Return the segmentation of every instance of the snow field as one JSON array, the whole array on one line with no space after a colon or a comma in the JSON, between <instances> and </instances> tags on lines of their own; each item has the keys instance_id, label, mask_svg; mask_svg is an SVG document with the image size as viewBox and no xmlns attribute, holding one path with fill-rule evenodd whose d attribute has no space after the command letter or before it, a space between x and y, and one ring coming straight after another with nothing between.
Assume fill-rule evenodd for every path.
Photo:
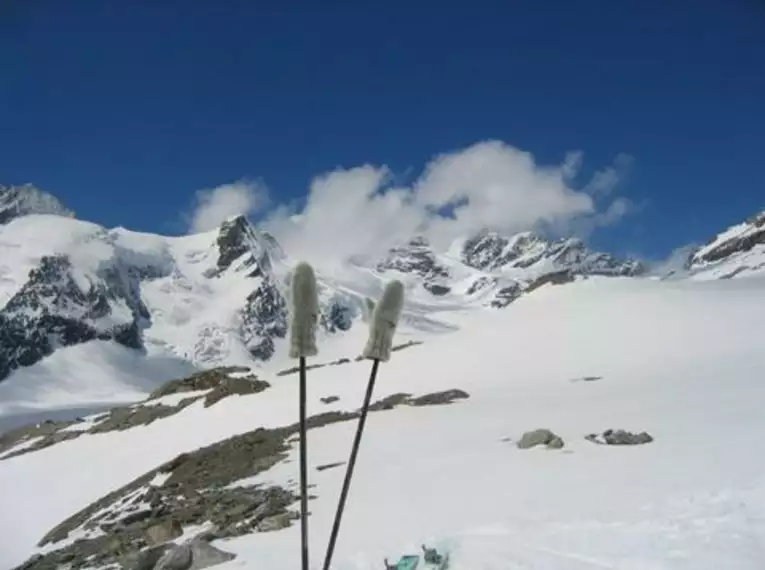
<instances>
[{"instance_id":1,"label":"snow field","mask_svg":"<svg viewBox=\"0 0 765 570\"><path fill-rule=\"evenodd\" d=\"M417 395L454 388L465 390L471 398L443 406L402 408L370 413L334 559L336 570L381 568L383 556L394 557L425 544L449 544L453 551L452 570L544 570L616 568L623 570L753 570L765 563L765 457L758 452L765 426L761 403L765 394L765 359L760 335L765 288L758 279L711 282L663 282L623 279L594 279L559 287L545 286L502 311L463 314L458 333L427 337L424 344L399 351L381 368L374 399L401 391ZM267 379L273 387L254 396L228 398L207 409L198 402L176 415L139 428L80 438L0 463L0 488L14 490L0 495L0 513L23 512L23 517L0 516L0 534L9 539L0 554L0 566L14 566L30 555L41 535L72 513L177 454L256 428L290 424L297 420L297 375ZM310 535L313 567L319 569L346 465L316 472L316 466L347 460L356 423L344 422L309 431L311 499ZM309 415L335 409L355 410L361 403L370 365L364 361L309 371ZM299 562L299 524L286 530L217 542L217 546L240 555L220 570L262 567L293 570ZM655 442L635 447L600 446L584 440L584 435L610 428L650 432ZM524 431L549 427L566 441L564 450L518 450L513 443ZM258 476L260 481L291 485L298 479L297 445L289 460ZM328 406L318 399L337 394L341 400ZM595 382L573 382L584 376L602 376Z\"/></svg>"}]
</instances>

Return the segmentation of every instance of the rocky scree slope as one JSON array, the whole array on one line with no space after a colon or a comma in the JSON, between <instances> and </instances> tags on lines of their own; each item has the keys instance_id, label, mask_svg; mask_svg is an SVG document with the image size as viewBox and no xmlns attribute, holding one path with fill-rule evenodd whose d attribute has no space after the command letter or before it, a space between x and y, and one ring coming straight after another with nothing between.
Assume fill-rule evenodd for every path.
<instances>
[{"instance_id":1,"label":"rocky scree slope","mask_svg":"<svg viewBox=\"0 0 765 570\"><path fill-rule=\"evenodd\" d=\"M176 456L87 506L60 523L40 538L39 546L46 550L31 557L19 569L47 570L67 565L71 568L153 567L161 554L174 547L172 541L187 531L196 532L196 539L208 542L260 532L270 532L290 526L298 516L291 508L299 498L291 488L250 484L247 480L288 459L288 453L298 430L297 423L280 427L258 428ZM204 401L204 407L216 406L220 400L232 396L256 397L271 386L243 368L221 368L165 383L143 402L74 422L46 423L22 428L0 439L0 461L40 450L69 440L136 428L181 413L196 401ZM402 406L418 407L447 405L468 398L469 394L458 388L414 397L406 393L394 393L373 403L369 409L373 412L387 411ZM309 430L359 418L359 411L333 410L313 415L308 421ZM321 471L341 464L316 466Z\"/></svg>"}]
</instances>

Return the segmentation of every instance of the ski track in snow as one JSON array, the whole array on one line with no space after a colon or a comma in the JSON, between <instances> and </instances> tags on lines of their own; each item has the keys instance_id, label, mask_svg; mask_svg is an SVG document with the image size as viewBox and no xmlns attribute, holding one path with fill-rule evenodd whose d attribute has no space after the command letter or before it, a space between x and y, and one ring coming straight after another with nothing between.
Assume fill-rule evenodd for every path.
<instances>
[{"instance_id":1,"label":"ski track in snow","mask_svg":"<svg viewBox=\"0 0 765 570\"><path fill-rule=\"evenodd\" d=\"M501 311L470 312L457 317L461 331L424 338L426 343L398 352L381 368L374 399L398 392L421 394L459 387L472 397L444 406L399 408L369 415L334 559L333 570L381 569L383 559L418 551L421 543L450 549L453 570L753 570L765 567L765 456L759 452L765 427L765 362L761 332L765 292L765 281L756 279L704 282L596 278L560 287L546 286ZM228 398L207 409L197 402L176 415L130 430L83 437L0 462L0 567L12 567L28 557L43 534L77 510L176 455L255 428L290 424L297 420L297 375L268 379L273 387L258 395ZM309 476L316 499L309 501L312 568L320 567L346 465L317 472L316 466L347 460L356 422L344 422L308 431ZM239 554L235 560L215 568L293 570L299 563L299 524L287 529L215 542L219 548ZM331 410L354 410L360 405L369 371L368 361L309 371L309 415ZM611 428L650 432L656 441L642 446L615 447L590 444L583 435ZM564 450L517 449L513 442L526 430L549 427L566 441ZM253 479L294 487L298 478L297 445L288 460ZM365 331L357 329L344 337L343 345L360 350ZM324 406L319 398L338 394L340 401ZM570 382L584 376L602 376L598 382Z\"/></svg>"}]
</instances>

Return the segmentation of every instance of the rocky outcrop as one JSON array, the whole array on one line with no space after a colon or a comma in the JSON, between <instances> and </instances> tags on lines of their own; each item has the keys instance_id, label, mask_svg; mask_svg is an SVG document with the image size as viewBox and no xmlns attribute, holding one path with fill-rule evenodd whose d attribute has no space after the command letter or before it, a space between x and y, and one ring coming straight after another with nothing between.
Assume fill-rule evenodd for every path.
<instances>
[{"instance_id":1,"label":"rocky outcrop","mask_svg":"<svg viewBox=\"0 0 765 570\"><path fill-rule=\"evenodd\" d=\"M453 389L429 394L418 397L408 399L404 401L405 404L413 406L425 406L450 404L457 400L469 398L469 394L463 390L457 389Z\"/></svg>"},{"instance_id":2,"label":"rocky outcrop","mask_svg":"<svg viewBox=\"0 0 765 570\"><path fill-rule=\"evenodd\" d=\"M415 275L421 278L424 288L433 294L438 296L447 294L450 290L446 282L450 275L448 269L439 262L428 241L423 237L415 237L405 244L391 249L385 258L377 264L377 271L384 272L393 270L403 273Z\"/></svg>"},{"instance_id":3,"label":"rocky outcrop","mask_svg":"<svg viewBox=\"0 0 765 570\"><path fill-rule=\"evenodd\" d=\"M285 280L278 279L273 273L274 261L283 258L284 254L274 237L253 227L243 215L223 223L217 239L219 253L216 269L210 276L218 276L230 268L240 271L247 271L247 277L261 279L247 297L241 312L240 337L254 359L268 361L274 354L277 340L285 338L289 319L289 308L286 298L290 284L290 276ZM319 325L328 333L344 332L350 329L359 311L350 298L339 293L329 295L327 300L322 303L320 309Z\"/></svg>"},{"instance_id":4,"label":"rocky outcrop","mask_svg":"<svg viewBox=\"0 0 765 570\"><path fill-rule=\"evenodd\" d=\"M233 367L224 367L201 372L187 378L169 381L155 391L144 401L137 404L112 408L109 412L91 418L62 422L47 421L35 425L18 428L0 435L0 460L32 452L84 435L121 431L144 425L175 415L201 399L207 408L230 396L256 394L270 387L269 383L258 379L253 375L245 374L250 369ZM187 393L188 396L170 404L162 403L161 399L167 396Z\"/></svg>"},{"instance_id":5,"label":"rocky outcrop","mask_svg":"<svg viewBox=\"0 0 765 570\"><path fill-rule=\"evenodd\" d=\"M491 289L497 284L497 278L488 276L480 276L474 280L468 288L466 292L467 295L470 296L480 293L486 290Z\"/></svg>"},{"instance_id":6,"label":"rocky outcrop","mask_svg":"<svg viewBox=\"0 0 765 570\"><path fill-rule=\"evenodd\" d=\"M224 398L233 395L247 395L261 392L271 386L268 382L260 380L254 375L249 373L251 369L244 367L221 367L210 370L200 372L186 378L169 381L151 393L147 401L155 400L171 394L180 394L188 392L208 391L204 397L205 407L209 407Z\"/></svg>"},{"instance_id":7,"label":"rocky outcrop","mask_svg":"<svg viewBox=\"0 0 765 570\"><path fill-rule=\"evenodd\" d=\"M561 449L564 445L563 439L550 430L542 428L543 429L537 429L524 433L521 438L517 441L516 446L520 449L529 449L536 446L543 445L550 449Z\"/></svg>"},{"instance_id":8,"label":"rocky outcrop","mask_svg":"<svg viewBox=\"0 0 765 570\"><path fill-rule=\"evenodd\" d=\"M189 551L194 541L207 542L259 532L272 532L293 524L298 515L289 508L300 498L290 490L277 486L251 485L244 481L287 459L295 435L300 431L298 422L288 426L271 429L259 428L193 451L181 454L98 500L54 527L40 540L39 547L46 547L46 553L32 558L16 570L52 570L66 564L71 568L100 567L119 564L156 570L162 561L174 557L185 564L201 558ZM395 395L373 405L372 411L386 410L402 404L421 405L444 404L468 395L460 390L449 391L412 398L408 395ZM359 418L359 412L331 411L308 418L307 425L310 429ZM178 537L181 531L190 527L202 527L199 533L184 545L174 546L166 542ZM78 539L72 542L67 541L76 531ZM327 469L338 465L322 466Z\"/></svg>"},{"instance_id":9,"label":"rocky outcrop","mask_svg":"<svg viewBox=\"0 0 765 570\"><path fill-rule=\"evenodd\" d=\"M426 282L423 285L423 287L435 296L443 296L448 294L451 292L451 288L448 286L436 283Z\"/></svg>"},{"instance_id":10,"label":"rocky outcrop","mask_svg":"<svg viewBox=\"0 0 765 570\"><path fill-rule=\"evenodd\" d=\"M250 271L249 276L256 277L271 274L273 266L272 257L281 257L281 250L275 239L269 234L260 231L253 227L245 216L238 216L221 224L217 240L218 256L216 265L218 274L226 270L236 262L239 269Z\"/></svg>"},{"instance_id":11,"label":"rocky outcrop","mask_svg":"<svg viewBox=\"0 0 765 570\"><path fill-rule=\"evenodd\" d=\"M637 445L649 443L653 441L653 437L646 432L634 433L619 429L609 429L600 434L589 434L584 438L594 443L609 445Z\"/></svg>"},{"instance_id":12,"label":"rocky outcrop","mask_svg":"<svg viewBox=\"0 0 765 570\"><path fill-rule=\"evenodd\" d=\"M544 264L555 270L568 270L578 274L588 275L633 276L642 274L646 268L639 262L632 260L621 260L609 254L590 251L581 240L572 238L553 241L527 231L507 238L494 232L483 232L465 241L461 253L461 261L471 267L486 271L495 271L503 269L526 269Z\"/></svg>"},{"instance_id":13,"label":"rocky outcrop","mask_svg":"<svg viewBox=\"0 0 765 570\"><path fill-rule=\"evenodd\" d=\"M482 232L465 241L461 253L461 261L471 267L487 271L491 271L506 267L512 264L516 267L526 267L538 261L544 254L549 244L541 238L530 233L524 233L508 238L502 236L494 232Z\"/></svg>"},{"instance_id":14,"label":"rocky outcrop","mask_svg":"<svg viewBox=\"0 0 765 570\"><path fill-rule=\"evenodd\" d=\"M274 338L285 338L288 330L288 315L287 302L274 281L269 276L263 276L260 285L246 298L246 304L242 312L241 334L244 343L251 355L258 360L270 360L275 350Z\"/></svg>"},{"instance_id":15,"label":"rocky outcrop","mask_svg":"<svg viewBox=\"0 0 765 570\"><path fill-rule=\"evenodd\" d=\"M201 570L235 559L236 555L216 548L203 539L195 538L179 545L169 546L156 561L153 570Z\"/></svg>"},{"instance_id":16,"label":"rocky outcrop","mask_svg":"<svg viewBox=\"0 0 765 570\"><path fill-rule=\"evenodd\" d=\"M765 210L742 223L724 232L713 239L705 246L697 251L692 257L689 265L691 270L707 264L714 263L749 251L759 245L765 244Z\"/></svg>"},{"instance_id":17,"label":"rocky outcrop","mask_svg":"<svg viewBox=\"0 0 765 570\"><path fill-rule=\"evenodd\" d=\"M428 240L423 237L415 237L402 246L391 249L388 254L377 266L378 271L396 270L405 273L415 274L427 279L431 279L441 277L445 278L450 276L448 270L438 262Z\"/></svg>"},{"instance_id":18,"label":"rocky outcrop","mask_svg":"<svg viewBox=\"0 0 765 570\"><path fill-rule=\"evenodd\" d=\"M148 322L149 314L141 298L137 271L123 270L118 266L107 266L91 280L76 276L77 270L65 255L43 257L38 267L30 271L28 281L6 304L0 311L0 380L4 379L13 369L34 364L53 352L55 348L83 343L94 339L115 341L129 348L138 349L142 347L141 329Z\"/></svg>"},{"instance_id":19,"label":"rocky outcrop","mask_svg":"<svg viewBox=\"0 0 765 570\"><path fill-rule=\"evenodd\" d=\"M338 295L330 298L328 302L324 303L321 307L321 313L319 319L320 326L326 331L330 333L343 332L349 330L352 326L354 317L358 316L358 310L349 300Z\"/></svg>"},{"instance_id":20,"label":"rocky outcrop","mask_svg":"<svg viewBox=\"0 0 765 570\"><path fill-rule=\"evenodd\" d=\"M460 250L460 262L469 268L494 274L475 276L465 292L467 296L485 295L487 305L497 308L505 308L522 294L548 282L561 283L562 276L594 275L617 276L636 276L645 272L645 267L637 261L619 259L609 254L591 251L581 240L571 238L553 241L530 232L526 232L506 237L495 232L484 231L464 241ZM417 276L421 279L423 287L434 296L448 296L453 290L452 275L439 255L435 253L426 239L418 237L399 247L391 249L383 260L376 266L379 271L393 270Z\"/></svg>"},{"instance_id":21,"label":"rocky outcrop","mask_svg":"<svg viewBox=\"0 0 765 570\"><path fill-rule=\"evenodd\" d=\"M491 301L489 305L495 308L504 308L521 296L524 291L523 287L520 283L516 282L498 289L494 295L494 297Z\"/></svg>"}]
</instances>

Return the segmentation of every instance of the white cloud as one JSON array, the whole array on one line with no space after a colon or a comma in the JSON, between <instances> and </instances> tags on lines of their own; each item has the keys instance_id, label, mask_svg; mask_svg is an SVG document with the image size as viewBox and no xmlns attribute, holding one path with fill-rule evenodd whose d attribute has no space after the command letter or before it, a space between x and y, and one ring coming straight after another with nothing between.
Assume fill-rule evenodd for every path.
<instances>
[{"instance_id":1,"label":"white cloud","mask_svg":"<svg viewBox=\"0 0 765 570\"><path fill-rule=\"evenodd\" d=\"M610 194L614 189L628 174L633 162L633 158L629 155L623 153L616 156L613 164L603 169L596 172L585 188L585 191L596 196L600 195L604 196Z\"/></svg>"},{"instance_id":2,"label":"white cloud","mask_svg":"<svg viewBox=\"0 0 765 570\"><path fill-rule=\"evenodd\" d=\"M213 189L201 190L196 193L193 211L187 216L190 231L194 233L209 231L219 227L221 223L230 217L238 215L248 215L264 207L268 201L266 188L256 183L242 181L230 184L221 185Z\"/></svg>"},{"instance_id":3,"label":"white cloud","mask_svg":"<svg viewBox=\"0 0 765 570\"><path fill-rule=\"evenodd\" d=\"M301 211L282 207L266 216L263 224L280 242L285 250L319 263L345 260L353 256L380 255L393 245L416 234L427 236L437 249L446 248L455 238L464 237L486 228L508 233L543 227L561 232L615 223L630 210L630 203L622 197L600 206L597 202L619 182L625 158L617 158L615 165L606 169L607 179L594 180L583 189L574 189L571 184L582 163L582 152L568 153L561 165L543 166L536 163L532 155L499 141L489 141L434 157L411 187L396 187L387 168L368 165L349 169L340 169L314 178L305 206Z\"/></svg>"},{"instance_id":4,"label":"white cloud","mask_svg":"<svg viewBox=\"0 0 765 570\"><path fill-rule=\"evenodd\" d=\"M383 253L395 239L415 234L426 215L422 209L412 203L410 190L402 189L389 189L380 191L390 175L387 169L367 165L346 170L338 170L314 178L310 188L307 203L302 211L296 214L285 207L272 213L263 224L277 239L285 250L318 263L344 260L356 255L374 255Z\"/></svg>"},{"instance_id":5,"label":"white cloud","mask_svg":"<svg viewBox=\"0 0 765 570\"><path fill-rule=\"evenodd\" d=\"M619 221L635 207L629 199L622 197L615 199L604 212L600 213L594 218L597 226L608 226L613 225Z\"/></svg>"},{"instance_id":6,"label":"white cloud","mask_svg":"<svg viewBox=\"0 0 765 570\"><path fill-rule=\"evenodd\" d=\"M580 190L572 185L584 160L580 151L567 153L560 165L539 165L531 154L499 141L486 141L455 151L436 156L426 165L419 177L407 186L397 185L394 174L385 166L366 165L324 173L314 178L303 205L279 204L266 211L269 200L266 188L261 184L237 182L197 193L192 213L185 217L192 232L213 230L231 216L261 212L259 225L273 234L287 253L327 266L356 256L378 258L391 247L416 235L427 237L436 249L445 250L457 238L467 237L485 228L509 234L530 229L546 229L558 233L587 233L597 227L616 223L633 208L626 198L606 198L606 189L610 193L620 180L629 160L621 155L613 165L601 170Z\"/></svg>"},{"instance_id":7,"label":"white cloud","mask_svg":"<svg viewBox=\"0 0 765 570\"><path fill-rule=\"evenodd\" d=\"M541 224L553 226L564 225L566 221L574 217L594 213L595 207L593 199L583 192L577 192L568 187L567 179L570 174L570 160L557 167L541 167L536 164L532 155L500 142L492 141L477 144L462 151L440 156L431 162L413 189L414 198L418 203L438 209L457 204L453 218L431 216L427 221L427 236L442 245L455 238L477 232L484 228L507 232L514 232L532 228Z\"/></svg>"},{"instance_id":8,"label":"white cloud","mask_svg":"<svg viewBox=\"0 0 765 570\"><path fill-rule=\"evenodd\" d=\"M562 168L563 173L566 180L573 180L579 172L583 161L583 152L579 151L572 151L566 154Z\"/></svg>"}]
</instances>

